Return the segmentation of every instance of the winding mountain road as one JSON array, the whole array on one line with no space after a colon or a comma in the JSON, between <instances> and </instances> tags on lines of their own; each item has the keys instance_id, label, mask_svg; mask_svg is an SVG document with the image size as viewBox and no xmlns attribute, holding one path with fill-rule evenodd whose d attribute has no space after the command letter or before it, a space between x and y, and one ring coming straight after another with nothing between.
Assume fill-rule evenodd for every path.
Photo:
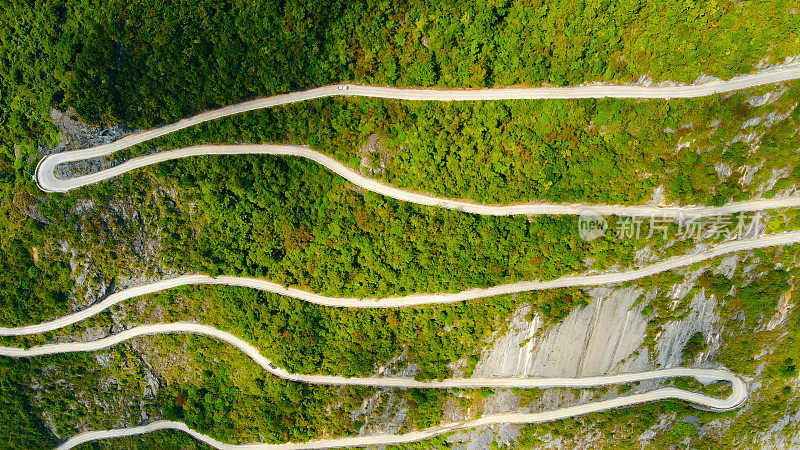
<instances>
[{"instance_id":1,"label":"winding mountain road","mask_svg":"<svg viewBox=\"0 0 800 450\"><path fill-rule=\"evenodd\" d=\"M718 215L775 208L800 206L800 197L743 201L719 207L687 206L683 207L630 206L591 204L563 204L540 202L509 205L492 205L437 197L427 194L400 189L367 177L334 159L304 146L284 145L203 145L161 152L131 159L117 166L91 174L62 180L55 176L55 169L60 164L101 157L197 124L244 112L321 98L341 96L384 98L418 101L459 101L533 99L614 98L684 98L705 96L800 78L800 65L789 65L752 74L738 76L726 81L718 80L700 84L677 86L649 86L596 84L570 87L498 88L475 90L412 89L353 85L333 85L248 101L195 115L161 127L129 135L113 142L86 149L70 151L46 156L39 161L34 176L41 190L49 192L65 192L117 176L138 168L165 161L200 155L250 154L296 156L312 160L361 187L382 195L421 205L434 206L477 214L501 216L523 214L579 214L588 208L602 215L679 217L683 215L702 216Z\"/></svg>"},{"instance_id":2,"label":"winding mountain road","mask_svg":"<svg viewBox=\"0 0 800 450\"><path fill-rule=\"evenodd\" d=\"M0 347L0 355L20 358L64 353L95 351L141 336L162 334L189 333L213 337L236 347L273 375L296 382L326 385L350 385L405 388L549 388L554 387L583 388L673 377L693 377L703 382L724 381L731 383L733 391L729 397L722 399L674 388L663 388L648 392L537 413L511 413L487 415L476 419L445 424L427 429L399 435L378 435L317 440L301 443L232 445L223 443L190 428L182 422L158 421L144 426L81 433L67 440L58 448L67 449L95 440L135 435L166 429L182 431L207 444L222 449L304 449L399 444L422 440L460 429L504 423L522 424L555 420L648 402L669 399L682 400L720 411L726 411L739 407L748 396L747 384L740 378L724 370L686 368L680 367L655 371L580 378L531 378L509 377L452 379L425 382L403 377L348 377L325 375L294 374L276 366L249 343L234 335L207 325L180 322L138 326L96 341L58 343L29 348ZM332 298L257 279L225 276L216 278L201 274L187 275L123 290L82 311L40 324L15 328L0 328L0 335L7 336L31 335L55 330L75 323L99 313L117 303L133 297L187 284L218 284L249 287L278 293L329 306L352 307L392 307L451 302L526 290L613 283L631 280L702 261L731 252L780 245L800 243L800 232L794 231L746 240L726 242L702 253L678 256L635 270L594 275L568 276L545 282L532 281L471 290L453 294L420 294L382 299Z\"/></svg>"},{"instance_id":3,"label":"winding mountain road","mask_svg":"<svg viewBox=\"0 0 800 450\"><path fill-rule=\"evenodd\" d=\"M213 337L236 347L273 375L296 382L326 385L350 385L405 388L549 388L554 387L583 388L673 377L693 377L703 382L724 381L732 383L732 394L722 399L674 388L667 388L539 413L511 413L488 415L472 420L450 423L427 429L399 435L379 435L318 440L302 443L229 445L192 430L182 422L158 421L145 426L81 433L69 439L58 448L68 449L93 440L135 435L165 429L184 431L200 441L221 449L299 449L398 444L422 440L460 429L503 423L529 423L556 420L615 408L668 399L682 400L720 411L726 411L739 407L748 396L747 384L740 378L724 370L686 368L680 367L655 371L580 378L531 378L509 377L452 379L429 382L399 377L348 377L325 375L294 374L276 366L249 343L229 333L207 325L181 322L138 326L96 341L58 343L29 348L0 347L0 355L12 357L33 357L45 355L100 350L140 336L161 334L190 333ZM329 306L360 307L389 307L450 302L525 290L612 283L630 280L699 262L731 252L800 242L800 232L794 231L751 239L723 243L703 253L679 256L631 271L590 275L568 276L545 282L524 282L450 294L417 294L412 296L381 299L332 298L252 278L226 277L213 278L206 275L187 275L131 288L113 294L101 302L79 312L42 324L13 328L0 328L0 335L9 336L29 335L55 330L88 318L126 299L186 284L221 284L262 289Z\"/></svg>"},{"instance_id":4,"label":"winding mountain road","mask_svg":"<svg viewBox=\"0 0 800 450\"><path fill-rule=\"evenodd\" d=\"M582 378L531 378L509 377L454 379L427 382L398 377L353 377L295 374L277 367L249 343L229 333L207 325L181 322L138 326L96 341L58 343L29 348L0 347L0 355L11 357L32 357L61 353L95 351L144 335L191 333L213 337L236 347L273 375L296 382L326 385L350 385L407 388L543 388L554 387L583 388L673 377L693 377L703 382L724 381L732 383L732 394L722 399L674 388L663 388L652 391L538 413L511 413L488 415L475 419L445 424L427 429L399 435L379 435L316 440L302 443L229 445L192 430L182 422L160 421L138 427L85 432L68 439L58 448L68 449L93 440L135 435L165 429L182 431L203 442L221 449L303 449L398 444L422 440L460 429L503 423L517 424L549 421L659 400L674 399L690 402L719 411L731 410L742 404L748 396L747 384L740 378L724 370L685 368L681 367L654 371ZM129 298L186 284L221 284L262 289L331 306L360 307L389 307L448 302L525 290L612 283L630 280L688 265L731 252L800 242L800 232L795 231L721 244L703 253L679 256L633 271L592 275L569 276L546 282L524 282L483 289L475 289L454 294L423 294L385 299L332 298L251 278L227 277L212 278L206 275L188 275L131 288L112 294L103 301L84 310L46 323L15 328L0 328L0 335L9 336L29 335L55 330L85 319Z\"/></svg>"},{"instance_id":5,"label":"winding mountain road","mask_svg":"<svg viewBox=\"0 0 800 450\"><path fill-rule=\"evenodd\" d=\"M56 178L55 169L60 164L101 157L197 124L249 111L327 97L344 96L368 97L418 101L468 101L530 99L621 98L688 98L705 96L800 78L800 66L785 66L727 80L684 86L642 86L598 84L570 87L512 88L469 90L408 89L343 84L329 86L249 101L198 114L161 127L129 135L116 141L91 148L48 155L39 161L34 177L41 189L48 192L65 192L124 174L129 171L160 162L199 155L259 154L302 157L314 161L364 189L403 201L485 215L550 214L579 214L588 209L599 214L628 216L697 217L785 207L800 207L800 197L743 201L719 207L669 207L536 203L505 205L491 205L438 197L397 188L362 175L339 161L304 146L259 144L231 145L201 145L138 157L93 174L66 179ZM742 379L724 370L677 368L646 372L582 378L487 378L451 379L426 382L397 377L352 377L294 374L276 366L249 343L229 333L206 325L182 322L138 326L96 341L58 343L29 348L0 347L0 355L14 357L33 357L43 355L100 350L140 336L179 333L200 334L218 339L236 347L273 375L297 382L327 385L349 385L408 388L538 388L557 387L582 388L674 377L693 377L704 382L724 381L732 384L732 394L724 400L674 388L668 388L544 412L495 414L400 435L380 435L317 440L304 443L229 445L193 430L182 422L160 421L138 427L81 433L67 440L58 448L65 449L100 439L135 435L166 429L182 431L207 444L222 449L297 449L399 444L422 440L460 429L503 423L530 423L554 420L665 399L678 399L721 411L731 410L741 405L747 398L747 385ZM371 299L330 297L253 278L191 274L123 290L86 309L42 324L0 329L1 336L29 335L55 330L88 318L124 300L182 285L211 284L248 287L268 291L327 306L365 308L401 307L448 303L526 291L624 282L685 266L736 251L800 243L800 232L794 231L745 240L727 242L701 253L674 257L636 270L588 275L566 276L551 281L527 281L453 293L427 294Z\"/></svg>"},{"instance_id":6,"label":"winding mountain road","mask_svg":"<svg viewBox=\"0 0 800 450\"><path fill-rule=\"evenodd\" d=\"M570 275L547 281L525 281L484 288L476 288L454 293L415 294L401 297L371 298L341 297L331 297L255 278L228 276L213 277L203 274L189 274L129 288L113 293L100 302L75 313L39 324L10 328L0 326L0 336L16 336L36 334L55 330L79 322L123 301L139 296L157 292L184 285L220 285L246 287L278 294L325 306L355 308L391 308L450 303L529 291L571 287L593 286L630 281L689 265L733 252L800 243L800 230L722 243L704 252L673 257L641 268L620 272L609 272L592 275Z\"/></svg>"},{"instance_id":7,"label":"winding mountain road","mask_svg":"<svg viewBox=\"0 0 800 450\"><path fill-rule=\"evenodd\" d=\"M289 443L276 445L250 444L244 448L286 449L325 448L406 443L433 437L456 429L502 423L527 423L554 420L615 408L668 399L682 400L720 411L731 410L741 405L747 398L747 385L742 379L725 370L685 368L681 367L645 372L578 378L531 378L509 377L483 378L460 378L431 381L420 381L403 377L345 377L339 376L294 374L276 366L249 343L230 333L202 324L178 322L174 323L138 326L95 341L48 344L32 348L0 347L0 356L25 357L100 350L140 336L164 334L189 333L213 337L238 348L264 369L277 377L298 382L322 385L346 385L430 389L461 388L551 388L556 387L583 388L675 377L692 377L702 382L724 381L732 384L732 395L722 399L674 388L662 388L648 392L539 413L509 413L484 416L478 419L451 423L403 435L381 435L319 440L302 443ZM59 448L66 449L93 440L139 434L160 429L176 429L181 430L206 443L218 448L243 448L222 443L192 430L180 422L161 421L142 427L82 433L71 438Z\"/></svg>"},{"instance_id":8,"label":"winding mountain road","mask_svg":"<svg viewBox=\"0 0 800 450\"><path fill-rule=\"evenodd\" d=\"M232 155L253 154L303 157L319 164L357 186L384 196L411 203L483 215L499 216L559 214L578 215L587 210L600 215L635 216L652 216L668 218L713 216L786 207L800 207L800 196L768 199L759 199L735 202L719 207L695 206L672 207L607 205L582 203L565 204L541 202L506 205L481 204L468 201L445 198L398 188L365 176L335 159L305 146L262 144L240 144L236 145L201 145L160 152L130 159L116 166L90 174L63 180L54 175L55 166L63 162L58 157L62 155L75 156L68 152L48 156L41 160L36 172L36 179L41 189L52 192L64 192L83 186L89 185L121 175L135 169L166 161L201 155Z\"/></svg>"}]
</instances>

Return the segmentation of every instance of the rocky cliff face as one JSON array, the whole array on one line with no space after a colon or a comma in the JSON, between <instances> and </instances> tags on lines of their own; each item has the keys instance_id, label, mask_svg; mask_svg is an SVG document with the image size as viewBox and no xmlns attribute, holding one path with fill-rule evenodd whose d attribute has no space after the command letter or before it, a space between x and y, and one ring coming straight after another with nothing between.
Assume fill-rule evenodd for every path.
<instances>
[{"instance_id":1,"label":"rocky cliff face","mask_svg":"<svg viewBox=\"0 0 800 450\"><path fill-rule=\"evenodd\" d=\"M530 322L524 319L529 311L528 306L523 306L514 314L508 334L496 340L493 346L484 352L475 372L475 376L524 376L573 377L597 375L613 372L645 370L649 364L646 353L632 358L633 353L642 345L647 328L648 319L642 313L645 303L634 304L643 293L641 289L629 288L618 289L603 287L589 291L593 301L588 306L574 309L562 322L542 331L542 320L538 315Z\"/></svg>"},{"instance_id":2,"label":"rocky cliff face","mask_svg":"<svg viewBox=\"0 0 800 450\"><path fill-rule=\"evenodd\" d=\"M530 306L524 304L512 316L507 332L496 339L482 354L473 376L478 377L504 376L537 377L577 377L641 371L685 365L703 365L720 343L714 327L719 321L716 298L705 295L703 290L692 290L699 273L688 272L682 283L672 287L669 293L670 298L688 303L688 311L679 319L666 323L657 335L652 350L646 343L648 324L654 316L647 306L656 297L656 291L646 291L639 287L598 287L587 291L593 301L588 306L574 308L565 319L548 327L537 313L530 321ZM585 392L575 396L556 389L542 391L534 402L522 409L546 410L618 395L614 387L608 392ZM499 443L512 443L519 434L519 426L507 425L491 430L475 430L463 443L461 448L488 448L489 436ZM499 391L483 403L484 413L520 411L520 397L510 391ZM698 332L707 337L709 350L701 354L693 361L683 361L683 349L691 337ZM717 269L720 273L737 263L726 258ZM654 388L659 382L643 382L636 390L648 390Z\"/></svg>"}]
</instances>

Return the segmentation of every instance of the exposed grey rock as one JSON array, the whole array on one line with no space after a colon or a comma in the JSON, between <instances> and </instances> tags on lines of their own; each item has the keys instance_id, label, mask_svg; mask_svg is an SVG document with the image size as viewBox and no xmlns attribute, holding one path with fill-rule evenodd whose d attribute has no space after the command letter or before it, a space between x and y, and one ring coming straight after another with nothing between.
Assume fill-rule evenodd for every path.
<instances>
[{"instance_id":1,"label":"exposed grey rock","mask_svg":"<svg viewBox=\"0 0 800 450\"><path fill-rule=\"evenodd\" d=\"M717 173L721 178L725 178L729 177L732 173L732 169L730 165L722 163L714 163L714 168Z\"/></svg>"},{"instance_id":2,"label":"exposed grey rock","mask_svg":"<svg viewBox=\"0 0 800 450\"><path fill-rule=\"evenodd\" d=\"M684 319L667 323L664 328L656 343L656 364L660 367L666 368L684 365L692 365L705 359L708 353L699 356L697 361L682 361L682 351L688 341L695 333L700 332L708 338L712 333L715 325L719 320L719 315L715 312L717 303L714 297L707 298L701 289L694 295L690 307L690 312Z\"/></svg>"},{"instance_id":3,"label":"exposed grey rock","mask_svg":"<svg viewBox=\"0 0 800 450\"><path fill-rule=\"evenodd\" d=\"M135 130L119 125L115 125L106 127L96 126L84 123L79 120L74 110L70 109L62 112L57 109L52 108L50 112L51 121L58 129L60 133L60 143L48 153L56 153L68 149L85 148L99 145L114 141Z\"/></svg>"},{"instance_id":4,"label":"exposed grey rock","mask_svg":"<svg viewBox=\"0 0 800 450\"><path fill-rule=\"evenodd\" d=\"M359 150L361 154L360 165L361 171L372 175L384 173L389 158L391 157L392 153L390 152L381 145L379 136L376 133L369 136L367 144Z\"/></svg>"},{"instance_id":5,"label":"exposed grey rock","mask_svg":"<svg viewBox=\"0 0 800 450\"><path fill-rule=\"evenodd\" d=\"M644 306L643 302L634 306L634 302L642 295L642 291L634 288L615 289L602 286L589 291L594 301L584 308L576 308L560 323L547 330L542 336L534 337L542 323L538 315L530 324L523 319L528 310L522 309L514 313L508 334L496 340L492 348L484 352L473 376L538 376L561 377L599 375L613 371L635 371L644 369L647 365L647 358L642 355L630 358L643 342L647 326L647 320L641 313Z\"/></svg>"},{"instance_id":6,"label":"exposed grey rock","mask_svg":"<svg viewBox=\"0 0 800 450\"><path fill-rule=\"evenodd\" d=\"M780 98L788 89L784 86L781 85L777 90L769 92L760 96L753 96L749 97L746 101L750 107L758 107L770 104Z\"/></svg>"},{"instance_id":7,"label":"exposed grey rock","mask_svg":"<svg viewBox=\"0 0 800 450\"><path fill-rule=\"evenodd\" d=\"M483 450L488 449L495 438L491 428L483 428L469 434L470 440L468 443L459 445L454 445L452 450Z\"/></svg>"},{"instance_id":8,"label":"exposed grey rock","mask_svg":"<svg viewBox=\"0 0 800 450\"><path fill-rule=\"evenodd\" d=\"M772 189L775 185L780 179L788 177L791 173L791 168L787 167L777 169L772 169L771 175L769 179L758 187L757 191L759 195L764 195L764 193Z\"/></svg>"},{"instance_id":9,"label":"exposed grey rock","mask_svg":"<svg viewBox=\"0 0 800 450\"><path fill-rule=\"evenodd\" d=\"M363 401L361 406L351 414L351 419L362 423L359 433L360 436L379 434L396 434L400 431L408 414L408 408L404 401L400 401L390 389L382 389Z\"/></svg>"},{"instance_id":10,"label":"exposed grey rock","mask_svg":"<svg viewBox=\"0 0 800 450\"><path fill-rule=\"evenodd\" d=\"M666 205L666 199L664 191L665 191L665 187L663 184L656 187L653 192L651 200L646 203L647 205L664 206Z\"/></svg>"},{"instance_id":11,"label":"exposed grey rock","mask_svg":"<svg viewBox=\"0 0 800 450\"><path fill-rule=\"evenodd\" d=\"M790 115L794 108L791 108L789 111L783 114L780 114L774 111L770 112L758 117L754 117L747 120L742 124L741 128L745 129L749 127L754 127L759 125L763 125L765 127L771 127L776 123L786 119Z\"/></svg>"}]
</instances>

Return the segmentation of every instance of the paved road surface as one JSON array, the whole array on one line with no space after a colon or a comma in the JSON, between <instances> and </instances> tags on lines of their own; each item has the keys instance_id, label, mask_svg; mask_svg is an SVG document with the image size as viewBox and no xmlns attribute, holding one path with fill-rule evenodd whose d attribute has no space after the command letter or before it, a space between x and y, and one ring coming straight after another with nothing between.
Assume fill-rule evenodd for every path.
<instances>
[{"instance_id":1,"label":"paved road surface","mask_svg":"<svg viewBox=\"0 0 800 450\"><path fill-rule=\"evenodd\" d=\"M135 169L166 161L201 155L258 154L302 157L316 162L358 186L381 195L403 201L421 205L432 206L482 215L501 216L517 215L566 214L578 215L588 209L600 215L677 217L696 217L733 214L741 212L800 206L800 196L781 198L751 200L731 203L720 207L692 206L676 207L641 206L628 206L576 203L566 204L540 202L505 205L480 204L468 201L437 197L428 194L401 189L363 175L335 159L304 146L263 144L242 144L238 145L202 145L161 152L131 159L114 167L91 174L64 180L55 177L54 170L56 165L61 163L61 155L76 156L69 152L48 156L41 161L36 172L37 181L41 189L51 192L63 192L95 183L121 175Z\"/></svg>"},{"instance_id":2,"label":"paved road surface","mask_svg":"<svg viewBox=\"0 0 800 450\"><path fill-rule=\"evenodd\" d=\"M209 336L223 341L240 349L264 369L276 376L298 382L325 385L349 385L431 389L454 388L548 388L557 387L582 388L674 377L693 377L703 382L724 381L732 383L732 392L729 397L722 399L674 388L664 388L641 394L637 394L550 411L530 414L510 413L484 416L478 419L447 424L403 435L379 435L360 437L317 440L302 444L258 445L250 448L286 449L360 446L412 442L436 436L456 429L502 423L528 423L555 420L615 408L668 399L682 400L720 411L726 411L739 407L746 399L748 394L746 382L731 373L723 370L687 368L682 367L653 371L581 378L524 378L512 377L449 379L433 381L417 381L412 378L390 377L345 377L339 376L294 374L276 366L249 343L231 334L207 325L181 322L138 326L96 341L49 344L30 348L0 347L0 355L14 357L31 357L54 354L93 351L113 346L127 340L146 335L189 333ZM208 444L220 448L243 448L225 444L189 429L183 423L162 421L142 427L83 433L71 438L59 448L71 448L79 444L99 439L139 434L165 428L179 429Z\"/></svg>"},{"instance_id":3,"label":"paved road surface","mask_svg":"<svg viewBox=\"0 0 800 450\"><path fill-rule=\"evenodd\" d=\"M485 205L443 198L399 189L366 177L333 159L303 146L253 145L228 145L198 146L175 150L133 159L119 166L90 175L64 180L55 177L54 170L58 164L109 155L115 152L197 124L248 111L288 104L319 98L339 96L359 96L408 100L459 101L523 99L555 99L612 97L621 98L677 98L698 97L800 78L800 65L790 65L753 74L738 76L726 81L715 81L695 85L667 87L598 84L570 87L521 88L504 88L473 90L410 89L351 85L334 85L253 100L198 114L161 127L130 135L113 142L87 149L71 151L47 156L40 161L35 173L35 178L41 189L50 192L64 192L116 176L137 168L163 161L197 155L242 154L246 153L301 156L315 161L363 188L404 201L486 215L543 214L578 214L588 206L601 214L613 214L629 216L655 214L674 218L682 214L713 215L800 205L800 197L739 202L719 208L703 207L663 208L604 205L532 203L512 205Z\"/></svg>"},{"instance_id":4,"label":"paved road surface","mask_svg":"<svg viewBox=\"0 0 800 450\"><path fill-rule=\"evenodd\" d=\"M788 66L726 80L687 86L667 87L621 86L601 84L561 88L510 88L475 90L427 90L348 85L335 85L250 101L199 114L162 127L130 135L119 140L92 148L49 155L38 162L35 177L42 191L63 192L123 174L128 171L162 161L198 155L247 153L298 156L313 160L357 185L380 194L414 203L489 215L536 214L580 214L589 204L554 204L482 205L402 190L363 176L335 160L306 147L269 145L197 146L135 158L119 166L90 175L64 180L55 177L54 170L58 164L103 156L196 124L247 111L332 96L358 96L407 100L460 101L526 99L614 98L684 98L705 96L800 78L800 66ZM205 325L186 323L142 325L96 341L52 344L26 349L0 346L0 354L17 357L95 350L108 347L137 336L170 333L194 333L214 337L237 347L265 369L282 378L306 383L429 388L470 387L586 387L658 378L688 376L704 380L723 380L732 383L733 392L727 399L720 399L672 388L534 414L511 413L485 416L475 420L452 423L402 435L382 435L312 441L304 444L254 445L238 446L221 443L178 422L160 421L141 427L82 433L68 440L59 448L68 448L99 439L140 434L163 429L181 430L214 447L285 449L397 444L430 438L456 429L500 423L526 423L553 420L646 402L668 399L680 399L718 410L728 410L738 407L747 397L747 384L733 374L720 370L677 368L658 371L585 378L475 378L422 382L406 378L378 377L350 378L335 376L293 374L276 367L248 343L226 332ZM453 302L524 291L622 282L647 276L731 252L800 242L800 232L789 232L755 239L724 243L704 253L680 256L631 271L593 275L568 276L545 282L529 281L449 294L425 294L379 299L334 298L251 278L187 275L121 291L80 312L39 325L0 329L0 335L26 335L52 330L80 321L126 299L186 284L219 284L253 287L325 305L349 307L394 307ZM734 203L719 208L699 207L668 208L590 205L599 214L679 216L685 214L704 216L800 205L800 197L782 199L756 200Z\"/></svg>"},{"instance_id":5,"label":"paved road surface","mask_svg":"<svg viewBox=\"0 0 800 450\"><path fill-rule=\"evenodd\" d=\"M729 253L760 248L800 243L800 231L792 231L749 239L725 242L701 253L677 256L637 269L620 272L610 272L593 275L570 275L547 281L525 281L486 288L476 288L454 293L413 294L408 296L380 298L330 297L296 288L288 287L264 280L244 277L226 276L213 277L202 274L190 274L129 288L112 294L100 302L78 312L39 324L12 328L0 327L0 336L15 336L36 334L58 329L86 319L120 302L139 296L161 291L179 286L199 284L208 285L223 285L245 287L271 292L325 306L359 308L390 308L449 303L521 292L568 287L593 286L634 280L677 268L683 267Z\"/></svg>"}]
</instances>

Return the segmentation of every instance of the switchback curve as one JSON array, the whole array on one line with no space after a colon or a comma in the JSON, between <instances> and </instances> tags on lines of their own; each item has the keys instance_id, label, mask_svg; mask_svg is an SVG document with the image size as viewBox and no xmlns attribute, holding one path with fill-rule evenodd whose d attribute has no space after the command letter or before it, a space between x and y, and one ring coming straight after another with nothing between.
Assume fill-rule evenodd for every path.
<instances>
[{"instance_id":1,"label":"switchback curve","mask_svg":"<svg viewBox=\"0 0 800 450\"><path fill-rule=\"evenodd\" d=\"M177 429L188 433L197 439L218 448L254 448L277 449L325 448L405 443L429 438L458 429L502 423L528 423L555 420L615 408L668 399L682 400L720 411L725 411L737 408L746 400L748 393L746 382L726 370L686 368L682 367L652 371L580 378L532 378L510 377L480 378L459 378L430 381L422 381L400 377L353 377L295 374L277 367L254 347L239 337L207 325L179 322L173 323L138 326L95 341L48 344L32 348L0 347L0 355L12 357L31 357L64 353L93 351L109 347L140 336L164 334L189 333L213 337L238 348L264 369L278 377L297 382L325 385L346 385L429 389L460 388L551 388L556 387L583 388L675 377L693 377L703 382L724 381L731 383L733 392L727 398L721 399L675 388L663 388L648 392L539 413L510 413L485 416L477 419L445 424L424 430L401 435L382 435L318 440L305 443L291 443L274 445L262 444L249 444L245 446L231 446L192 430L182 423L162 421L143 427L82 433L69 439L59 448L67 449L86 442L104 438L126 436L163 429Z\"/></svg>"},{"instance_id":2,"label":"switchback curve","mask_svg":"<svg viewBox=\"0 0 800 450\"><path fill-rule=\"evenodd\" d=\"M596 98L608 97L621 98L684 98L705 96L800 78L800 65L789 65L724 80L718 80L700 84L677 86L650 86L595 84L571 87L499 88L471 90L410 89L343 84L327 86L248 101L195 115L164 126L126 136L116 141L87 149L70 151L46 156L39 161L34 176L40 188L48 192L64 192L116 176L131 170L161 161L197 155L241 154L246 153L299 156L314 160L332 171L369 190L405 201L487 215L540 214L578 214L588 207L601 214L614 214L627 216L656 214L671 217L687 214L702 216L800 205L800 198L792 198L738 202L722 207L632 207L604 205L534 203L510 205L485 205L433 196L399 189L363 176L335 160L302 146L247 145L239 146L198 146L175 150L133 159L121 165L89 175L63 180L55 177L55 168L60 164L104 156L194 125L243 112L289 104L319 98L342 96L368 97L423 101L465 101L488 100Z\"/></svg>"},{"instance_id":3,"label":"switchback curve","mask_svg":"<svg viewBox=\"0 0 800 450\"><path fill-rule=\"evenodd\" d=\"M166 161L201 155L235 155L252 154L302 157L315 162L352 183L366 190L401 201L427 206L431 206L481 215L497 216L554 214L578 215L586 211L603 215L636 216L651 216L669 218L693 218L722 215L778 208L800 206L800 196L768 199L757 199L730 203L719 207L697 206L670 207L648 206L631 206L577 203L571 204L540 202L504 205L484 204L461 200L440 197L395 187L364 175L331 157L305 146L264 144L239 144L235 145L201 145L159 152L131 159L113 167L93 173L64 180L55 176L55 166L61 163L56 156L69 154L73 152L52 155L44 158L37 167L36 178L41 189L50 192L64 192L80 187L89 185L121 175L135 169Z\"/></svg>"},{"instance_id":4,"label":"switchback curve","mask_svg":"<svg viewBox=\"0 0 800 450\"><path fill-rule=\"evenodd\" d=\"M452 101L550 98L554 99L600 97L633 98L681 98L696 97L800 78L800 67L784 67L727 80L689 86L663 87L596 85L565 88L497 89L450 91L388 88L350 85L330 86L250 101L204 113L155 129L131 135L114 142L89 149L50 155L39 161L34 177L44 191L64 192L160 161L200 154L227 154L240 153L279 154L301 156L314 160L358 185L376 183L376 192L416 203L491 215L528 214L578 214L588 206L602 214L635 215L657 214L674 217L684 213L699 216L729 213L798 205L799 199L781 199L776 202L756 200L731 204L719 209L698 207L664 209L602 205L572 205L534 204L501 206L476 204L432 197L395 188L365 177L337 162L342 167L319 161L329 157L304 147L274 146L201 146L137 158L98 174L98 179L79 177L69 180L59 180L53 175L57 164L103 156L199 123L242 112L317 98L345 95L414 100ZM618 383L671 376L693 376L705 379L725 379L733 384L733 394L727 399L718 399L671 388L542 413L493 415L398 436L375 436L316 441L304 444L256 445L247 448L316 448L413 442L461 428L498 423L523 423L550 420L667 398L681 399L724 410L737 407L747 398L746 384L737 377L724 371L716 371L717 378L701 369L677 368L663 371L605 377L600 384ZM737 242L722 244L699 259L697 254L678 257L625 273L566 277L548 282L525 282L448 294L421 294L400 298L400 304L395 306L374 298L376 304L368 305L361 300L359 307L382 307L451 302L525 290L544 289L563 286L579 286L624 281L686 265L732 251L797 243L800 238L793 232L750 240L750 248ZM250 345L232 335L203 325L182 323L137 327L95 342L54 344L28 349L0 348L0 353L18 357L104 348L130 338L146 334L179 333L197 333L215 337L236 346L272 373L298 381L340 385L343 377L327 377L323 383L318 375L295 375L276 368ZM71 448L80 443L107 437L139 434L160 429L181 430L213 446L221 448L242 448L221 443L190 429L184 423L161 421L142 427L83 433L65 442L62 448ZM231 277L214 279L208 278L178 284L230 284L263 288L268 284L284 293L293 289L258 280ZM389 383L421 383L413 380L389 381L397 378L370 377L359 379L347 379L348 383L385 386ZM538 387L555 387L559 379L520 379L512 379L515 387L542 380ZM446 380L426 383L426 388L460 386L468 380ZM93 314L131 296L120 295L117 299L107 298ZM29 327L2 330L9 335L32 334ZM579 387L587 379L570 379L568 386ZM82 320L77 314L68 316L67 324ZM180 278L184 281L206 275L190 275ZM60 327L57 320L40 325ZM496 384L504 379L482 379ZM306 295L321 297L304 291Z\"/></svg>"}]
</instances>

